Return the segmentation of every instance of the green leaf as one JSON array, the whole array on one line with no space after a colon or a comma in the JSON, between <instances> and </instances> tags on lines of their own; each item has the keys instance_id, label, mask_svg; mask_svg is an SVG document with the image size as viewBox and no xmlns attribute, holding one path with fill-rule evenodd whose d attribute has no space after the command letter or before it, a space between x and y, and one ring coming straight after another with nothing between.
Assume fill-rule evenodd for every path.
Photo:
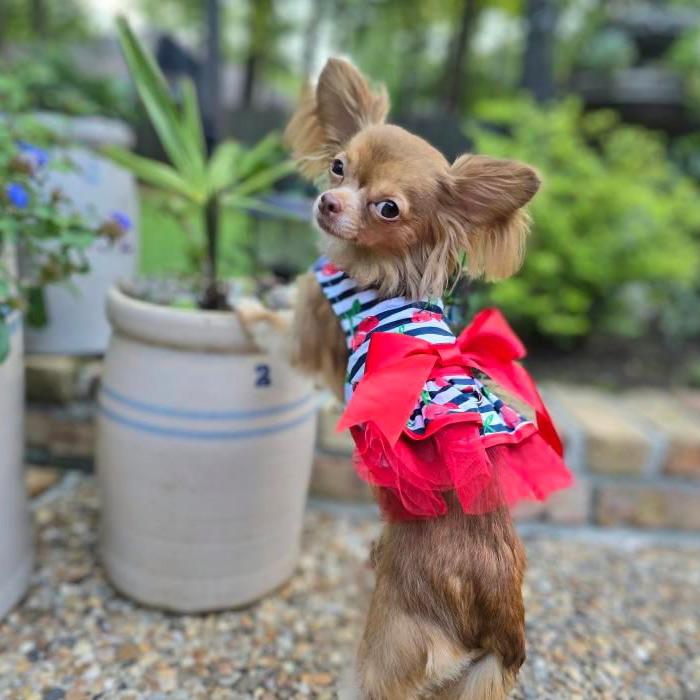
<instances>
[{"instance_id":1,"label":"green leaf","mask_svg":"<svg viewBox=\"0 0 700 700\"><path fill-rule=\"evenodd\" d=\"M60 236L61 243L75 248L81 250L89 248L95 241L96 237L92 232L86 231L64 231Z\"/></svg>"},{"instance_id":2,"label":"green leaf","mask_svg":"<svg viewBox=\"0 0 700 700\"><path fill-rule=\"evenodd\" d=\"M216 193L231 186L234 181L236 169L236 162L240 155L242 150L239 144L233 141L226 141L217 146L211 158L208 169L207 180L208 189L210 193Z\"/></svg>"},{"instance_id":3,"label":"green leaf","mask_svg":"<svg viewBox=\"0 0 700 700\"><path fill-rule=\"evenodd\" d=\"M45 297L43 289L38 287L34 287L28 290L28 306L26 319L28 324L33 327L44 327L48 322L48 314L45 301Z\"/></svg>"},{"instance_id":4,"label":"green leaf","mask_svg":"<svg viewBox=\"0 0 700 700\"><path fill-rule=\"evenodd\" d=\"M136 155L130 151L114 146L109 146L102 149L103 153L116 163L131 171L136 177L145 182L165 190L172 191L185 197L189 200L196 203L204 203L207 193L198 189L190 182L186 180L172 167L158 161Z\"/></svg>"},{"instance_id":5,"label":"green leaf","mask_svg":"<svg viewBox=\"0 0 700 700\"><path fill-rule=\"evenodd\" d=\"M203 154L206 152L206 146L195 83L191 79L186 79L181 83L182 95L183 119L183 126L186 132L192 139L198 151Z\"/></svg>"},{"instance_id":6,"label":"green leaf","mask_svg":"<svg viewBox=\"0 0 700 700\"><path fill-rule=\"evenodd\" d=\"M6 359L9 354L10 348L10 334L6 319L0 315L0 364Z\"/></svg>"},{"instance_id":7,"label":"green leaf","mask_svg":"<svg viewBox=\"0 0 700 700\"><path fill-rule=\"evenodd\" d=\"M188 132L185 126L185 120L181 123L175 102L170 93L166 80L154 60L145 50L134 34L125 18L120 16L117 20L117 28L121 47L131 75L143 104L165 150L175 166L183 176L189 174L195 182L204 175L204 154L202 148L198 147L196 134Z\"/></svg>"},{"instance_id":8,"label":"green leaf","mask_svg":"<svg viewBox=\"0 0 700 700\"><path fill-rule=\"evenodd\" d=\"M255 194L269 190L274 184L284 177L294 172L295 168L293 161L285 161L269 167L253 175L243 182L236 186L236 194L244 196Z\"/></svg>"},{"instance_id":9,"label":"green leaf","mask_svg":"<svg viewBox=\"0 0 700 700\"><path fill-rule=\"evenodd\" d=\"M223 207L228 208L242 210L264 214L274 217L283 218L288 218L293 221L297 220L296 216L286 209L253 197L240 197L234 193L223 196L220 201Z\"/></svg>"},{"instance_id":10,"label":"green leaf","mask_svg":"<svg viewBox=\"0 0 700 700\"><path fill-rule=\"evenodd\" d=\"M271 133L242 154L237 165L239 175L239 179L243 180L265 165L269 164L280 148L281 144L279 136L275 133Z\"/></svg>"}]
</instances>

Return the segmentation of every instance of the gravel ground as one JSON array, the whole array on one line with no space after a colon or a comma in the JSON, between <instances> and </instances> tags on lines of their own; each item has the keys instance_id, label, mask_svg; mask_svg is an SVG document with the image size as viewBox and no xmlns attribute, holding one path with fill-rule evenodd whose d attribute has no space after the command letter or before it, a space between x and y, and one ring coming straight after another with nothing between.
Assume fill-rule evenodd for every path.
<instances>
[{"instance_id":1,"label":"gravel ground","mask_svg":"<svg viewBox=\"0 0 700 700\"><path fill-rule=\"evenodd\" d=\"M39 531L39 558L31 589L20 607L0 623L0 699L5 700L167 700L335 698L335 682L348 663L361 619L361 609L371 586L371 574L365 565L368 544L378 530L372 517L313 509L307 514L304 551L295 577L276 594L247 610L199 616L179 616L140 608L113 592L95 558L97 502L92 478L76 477L35 504ZM700 700L700 543L664 541L664 545L610 546L594 538L564 538L539 531L526 536L531 566L526 585L529 655L513 698L520 700L615 699Z\"/></svg>"}]
</instances>

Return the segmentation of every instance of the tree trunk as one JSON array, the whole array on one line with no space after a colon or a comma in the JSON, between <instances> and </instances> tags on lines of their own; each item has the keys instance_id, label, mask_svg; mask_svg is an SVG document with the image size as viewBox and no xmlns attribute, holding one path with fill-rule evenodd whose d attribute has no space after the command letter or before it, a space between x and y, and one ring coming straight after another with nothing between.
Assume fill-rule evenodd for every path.
<instances>
[{"instance_id":1,"label":"tree trunk","mask_svg":"<svg viewBox=\"0 0 700 700\"><path fill-rule=\"evenodd\" d=\"M221 64L220 47L220 9L219 0L207 0L206 9L206 50L204 66L204 103L207 116L207 144L210 151L214 148L220 136L221 115L220 92L220 68Z\"/></svg>"},{"instance_id":2,"label":"tree trunk","mask_svg":"<svg viewBox=\"0 0 700 700\"><path fill-rule=\"evenodd\" d=\"M248 31L249 43L241 95L241 103L243 107L248 108L252 106L255 98L255 86L266 55L266 49L273 40L271 34L273 27L272 17L274 12L273 0L248 0Z\"/></svg>"},{"instance_id":3,"label":"tree trunk","mask_svg":"<svg viewBox=\"0 0 700 700\"><path fill-rule=\"evenodd\" d=\"M46 8L44 0L31 0L30 10L31 14L31 25L34 35L38 38L42 39L48 37L48 26Z\"/></svg>"},{"instance_id":4,"label":"tree trunk","mask_svg":"<svg viewBox=\"0 0 700 700\"><path fill-rule=\"evenodd\" d=\"M420 80L420 74L413 61L417 62L422 59L426 48L426 35L425 28L415 28L411 33L408 45L408 55L412 58L412 61L406 61L404 65L401 83L402 87L398 96L399 101L396 107L397 111L403 114L410 114L413 108L416 96L418 92Z\"/></svg>"},{"instance_id":5,"label":"tree trunk","mask_svg":"<svg viewBox=\"0 0 700 700\"><path fill-rule=\"evenodd\" d=\"M313 70L319 39L319 32L322 21L324 5L324 0L312 0L311 5L311 14L305 30L304 37L302 59L302 74L305 81L309 78Z\"/></svg>"},{"instance_id":6,"label":"tree trunk","mask_svg":"<svg viewBox=\"0 0 700 700\"><path fill-rule=\"evenodd\" d=\"M7 23L8 14L6 6L5 7L6 0L0 0L0 58L2 57L1 53L4 47L6 27Z\"/></svg>"},{"instance_id":7,"label":"tree trunk","mask_svg":"<svg viewBox=\"0 0 700 700\"><path fill-rule=\"evenodd\" d=\"M248 55L245 64L244 76L241 97L241 103L243 107L249 108L253 103L255 83L257 74L258 60L255 50L251 50Z\"/></svg>"},{"instance_id":8,"label":"tree trunk","mask_svg":"<svg viewBox=\"0 0 700 700\"><path fill-rule=\"evenodd\" d=\"M553 41L557 19L557 13L554 4L551 0L527 0L526 11L528 27L521 82L522 87L530 91L538 102L546 101L554 97L555 91L553 63Z\"/></svg>"},{"instance_id":9,"label":"tree trunk","mask_svg":"<svg viewBox=\"0 0 700 700\"><path fill-rule=\"evenodd\" d=\"M470 42L477 14L477 0L463 0L460 22L457 32L450 42L445 80L446 87L445 96L445 108L447 112L453 114L458 112L465 94L466 94L465 85L467 57L469 52Z\"/></svg>"}]
</instances>

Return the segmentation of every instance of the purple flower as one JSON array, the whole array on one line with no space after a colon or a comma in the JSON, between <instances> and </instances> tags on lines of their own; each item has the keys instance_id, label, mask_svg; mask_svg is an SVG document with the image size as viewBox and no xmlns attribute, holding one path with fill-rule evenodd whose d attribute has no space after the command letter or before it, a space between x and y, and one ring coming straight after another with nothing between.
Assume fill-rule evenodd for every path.
<instances>
[{"instance_id":1,"label":"purple flower","mask_svg":"<svg viewBox=\"0 0 700 700\"><path fill-rule=\"evenodd\" d=\"M129 231L132 226L132 222L130 218L125 213L116 211L112 213L110 219L114 223L125 232Z\"/></svg>"},{"instance_id":2,"label":"purple flower","mask_svg":"<svg viewBox=\"0 0 700 700\"><path fill-rule=\"evenodd\" d=\"M24 186L18 183L9 183L5 189L5 193L9 201L16 207L20 209L26 208L29 203L29 195Z\"/></svg>"},{"instance_id":3,"label":"purple flower","mask_svg":"<svg viewBox=\"0 0 700 700\"><path fill-rule=\"evenodd\" d=\"M35 163L37 167L42 167L47 164L49 158L48 154L45 150L24 141L18 141L16 145L17 145L23 155L27 156Z\"/></svg>"}]
</instances>

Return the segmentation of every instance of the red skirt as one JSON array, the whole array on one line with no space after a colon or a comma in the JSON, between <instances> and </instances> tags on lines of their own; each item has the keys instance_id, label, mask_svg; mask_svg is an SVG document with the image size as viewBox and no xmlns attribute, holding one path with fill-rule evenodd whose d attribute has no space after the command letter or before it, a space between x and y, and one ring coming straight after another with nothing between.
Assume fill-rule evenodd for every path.
<instances>
[{"instance_id":1,"label":"red skirt","mask_svg":"<svg viewBox=\"0 0 700 700\"><path fill-rule=\"evenodd\" d=\"M355 465L360 477L379 489L379 502L385 517L391 520L403 520L429 518L446 514L447 508L443 493L455 492L465 514L483 514L503 506L512 506L520 500L545 500L549 494L572 484L572 477L560 456L539 434L534 424L523 425L515 434L495 435L481 435L478 424L472 421L450 422L420 440L406 430L392 448L373 422L350 428L356 445Z\"/></svg>"}]
</instances>

